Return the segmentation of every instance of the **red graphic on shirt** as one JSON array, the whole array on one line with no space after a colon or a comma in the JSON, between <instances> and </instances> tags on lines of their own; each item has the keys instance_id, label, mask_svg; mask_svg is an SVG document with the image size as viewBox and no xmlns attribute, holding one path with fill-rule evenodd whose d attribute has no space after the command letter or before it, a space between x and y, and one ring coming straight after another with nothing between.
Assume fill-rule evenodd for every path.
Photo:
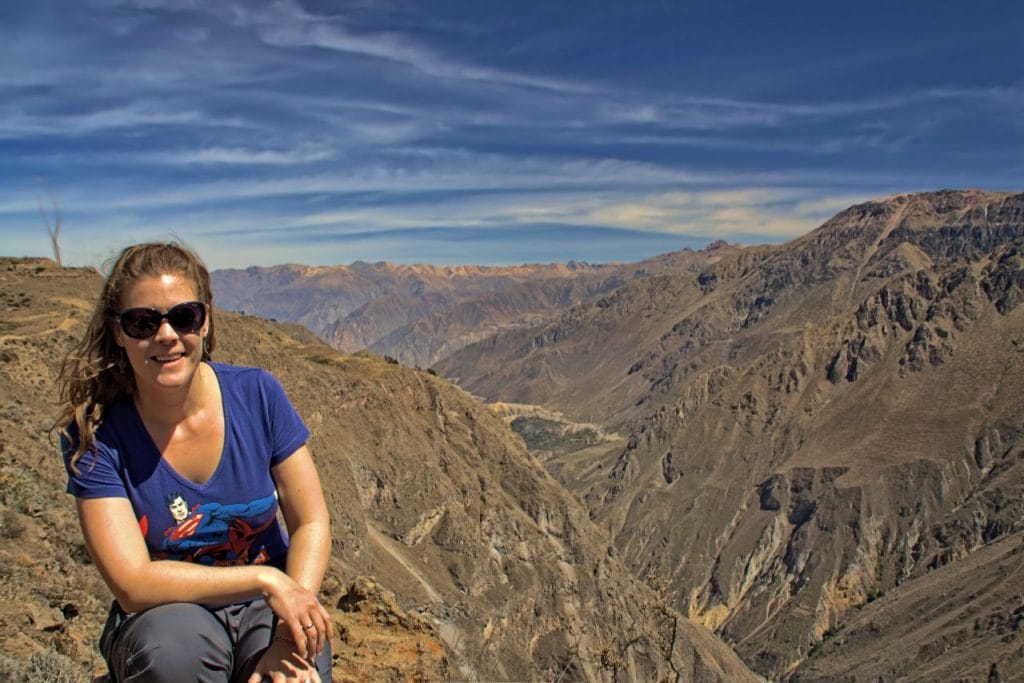
<instances>
[{"instance_id":1,"label":"red graphic on shirt","mask_svg":"<svg viewBox=\"0 0 1024 683\"><path fill-rule=\"evenodd\" d=\"M277 497L273 494L246 503L230 504L211 502L193 505L190 510L181 494L174 494L168 497L168 507L177 524L164 530L163 552L159 556L216 565L234 565L249 564L251 555L257 561L267 555L263 544L268 541L260 536L277 521L273 512ZM266 515L270 515L262 521L258 521Z\"/></svg>"},{"instance_id":2,"label":"red graphic on shirt","mask_svg":"<svg viewBox=\"0 0 1024 683\"><path fill-rule=\"evenodd\" d=\"M165 533L173 543L182 539L192 537L201 524L204 514L200 512L194 512L191 516L175 528L168 529Z\"/></svg>"}]
</instances>

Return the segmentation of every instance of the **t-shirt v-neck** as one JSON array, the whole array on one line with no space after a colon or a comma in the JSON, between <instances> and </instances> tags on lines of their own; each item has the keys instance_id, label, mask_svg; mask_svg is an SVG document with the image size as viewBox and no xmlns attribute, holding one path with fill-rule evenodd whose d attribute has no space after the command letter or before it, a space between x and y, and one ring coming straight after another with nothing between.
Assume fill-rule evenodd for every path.
<instances>
[{"instance_id":1,"label":"t-shirt v-neck","mask_svg":"<svg viewBox=\"0 0 1024 683\"><path fill-rule=\"evenodd\" d=\"M172 476L191 488L201 491L206 489L213 485L225 461L226 452L229 446L227 426L229 422L228 407L225 402L223 389L220 377L214 365L210 364L217 387L220 402L223 425L223 431L217 464L210 476L203 482L198 482L183 474L166 459L156 444L139 411L137 405L133 400L130 405L139 429L146 437L145 441L152 450L152 455L158 458L161 466Z\"/></svg>"}]
</instances>

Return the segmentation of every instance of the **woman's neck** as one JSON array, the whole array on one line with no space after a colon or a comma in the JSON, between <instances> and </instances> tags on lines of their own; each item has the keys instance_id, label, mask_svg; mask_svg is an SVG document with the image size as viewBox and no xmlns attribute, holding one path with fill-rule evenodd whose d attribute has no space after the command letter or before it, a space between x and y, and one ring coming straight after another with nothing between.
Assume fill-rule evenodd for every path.
<instances>
[{"instance_id":1,"label":"woman's neck","mask_svg":"<svg viewBox=\"0 0 1024 683\"><path fill-rule=\"evenodd\" d=\"M148 423L171 425L180 423L201 412L207 404L209 380L213 372L206 363L201 363L187 386L164 390L147 387L138 391L135 396L135 403L140 416Z\"/></svg>"}]
</instances>

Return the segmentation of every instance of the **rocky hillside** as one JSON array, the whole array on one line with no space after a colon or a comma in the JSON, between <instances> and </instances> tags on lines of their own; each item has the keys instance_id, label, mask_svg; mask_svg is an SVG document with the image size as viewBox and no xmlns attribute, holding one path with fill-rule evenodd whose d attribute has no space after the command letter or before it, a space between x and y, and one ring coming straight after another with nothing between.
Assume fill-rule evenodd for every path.
<instances>
[{"instance_id":1,"label":"rocky hillside","mask_svg":"<svg viewBox=\"0 0 1024 683\"><path fill-rule=\"evenodd\" d=\"M638 263L594 265L579 263L501 267L408 265L355 263L350 266L307 267L294 265L217 271L212 274L220 307L302 324L340 351L350 352L366 349L395 358L406 365L425 368L458 349L506 329L535 325L577 305L593 301L629 281L663 272L699 269L737 248L718 242L702 252L684 250Z\"/></svg>"},{"instance_id":2,"label":"rocky hillside","mask_svg":"<svg viewBox=\"0 0 1024 683\"><path fill-rule=\"evenodd\" d=\"M682 272L632 282L591 304L574 308L546 326L510 331L468 347L439 364L436 369L488 400L542 405L582 422L601 422L623 440L555 458L547 465L586 502L592 516L614 536L623 560L637 576L658 575L676 592L676 607L721 635L760 674L774 678L873 680L883 678L1009 680L1024 677L1020 545L1024 522L1024 397L1024 195L947 191L897 196L849 208L812 233L783 246L750 248L724 258L697 274Z\"/></svg>"},{"instance_id":3,"label":"rocky hillside","mask_svg":"<svg viewBox=\"0 0 1024 683\"><path fill-rule=\"evenodd\" d=\"M269 367L281 380L313 431L311 442L333 518L333 555L323 594L340 628L335 643L335 680L651 680L752 680L756 678L722 642L672 609L669 595L638 579L624 567L607 534L590 520L588 511L544 470L495 414L440 378L368 355L342 356L301 328L218 310L218 360ZM94 647L110 597L82 545L60 460L46 430L54 408L54 376L59 359L82 328L101 279L92 270L60 269L47 260L0 259L0 533L0 676L15 680L79 680L100 670Z\"/></svg>"}]
</instances>

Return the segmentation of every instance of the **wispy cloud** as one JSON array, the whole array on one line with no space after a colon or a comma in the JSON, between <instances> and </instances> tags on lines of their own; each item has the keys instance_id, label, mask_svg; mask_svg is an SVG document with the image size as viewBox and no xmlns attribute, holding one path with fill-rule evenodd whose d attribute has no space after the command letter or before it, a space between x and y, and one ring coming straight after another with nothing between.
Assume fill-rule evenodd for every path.
<instances>
[{"instance_id":1,"label":"wispy cloud","mask_svg":"<svg viewBox=\"0 0 1024 683\"><path fill-rule=\"evenodd\" d=\"M131 129L150 129L169 126L190 127L200 126L235 127L243 125L238 119L213 117L196 109L167 107L155 104L141 102L74 113L51 113L44 115L33 115L9 109L0 116L0 138L17 138L29 136L81 136L104 132Z\"/></svg>"},{"instance_id":2,"label":"wispy cloud","mask_svg":"<svg viewBox=\"0 0 1024 683\"><path fill-rule=\"evenodd\" d=\"M626 203L612 202L592 209L582 218L581 223L594 223L630 229L715 238L749 240L750 235L759 235L766 240L789 239L804 233L820 224L820 215L815 209L823 202L836 203L836 198L815 198L810 205L807 198L813 194L806 189L790 187L768 188L750 187L739 189L659 193Z\"/></svg>"},{"instance_id":3,"label":"wispy cloud","mask_svg":"<svg viewBox=\"0 0 1024 683\"><path fill-rule=\"evenodd\" d=\"M148 155L149 160L157 163L213 165L298 165L318 162L334 158L335 154L331 149L322 147L308 147L296 149L256 149L232 147L205 147L197 150L181 151L171 151Z\"/></svg>"},{"instance_id":4,"label":"wispy cloud","mask_svg":"<svg viewBox=\"0 0 1024 683\"><path fill-rule=\"evenodd\" d=\"M315 16L308 13L295 2L283 0L260 11L234 12L236 22L254 27L260 38L269 44L280 47L312 47L358 55L395 63L433 78L462 81L480 82L561 92L585 92L589 89L574 82L513 72L457 61L419 43L408 35L391 31L370 31L358 33L349 28L340 16Z\"/></svg>"}]
</instances>

